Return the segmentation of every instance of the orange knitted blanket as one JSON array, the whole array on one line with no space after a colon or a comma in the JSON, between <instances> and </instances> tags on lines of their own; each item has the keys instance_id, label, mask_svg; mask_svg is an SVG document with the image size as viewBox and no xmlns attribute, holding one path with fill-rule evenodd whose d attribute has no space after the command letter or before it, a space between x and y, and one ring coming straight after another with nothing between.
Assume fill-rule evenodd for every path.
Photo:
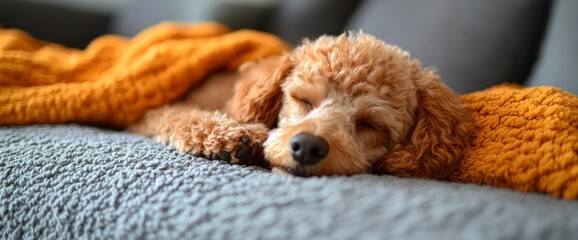
<instances>
[{"instance_id":1,"label":"orange knitted blanket","mask_svg":"<svg viewBox=\"0 0 578 240\"><path fill-rule=\"evenodd\" d=\"M458 171L449 179L452 181L490 185L505 188L511 188L526 192L541 192L568 199L578 199L578 97L556 88L546 87L522 88L518 86L506 85L500 85L486 90L469 94L462 96L462 100L471 104L474 122L477 130L472 140L472 146L466 150L464 158L461 162Z\"/></svg>"},{"instance_id":2,"label":"orange knitted blanket","mask_svg":"<svg viewBox=\"0 0 578 240\"><path fill-rule=\"evenodd\" d=\"M20 30L0 30L0 125L19 125L39 123L76 123L123 128L139 119L146 110L171 102L181 97L194 85L216 70L223 68L234 69L243 62L278 53L290 48L275 36L247 30L233 32L218 24L180 25L166 23L148 29L131 40L115 36L106 36L96 39L84 50L76 50L36 40ZM555 88L543 87L525 89L504 85L462 96L463 100L471 104L477 130L457 172L451 177L451 181L489 185L526 191L546 193L570 199L578 199L578 97Z\"/></svg>"},{"instance_id":3,"label":"orange knitted blanket","mask_svg":"<svg viewBox=\"0 0 578 240\"><path fill-rule=\"evenodd\" d=\"M180 98L194 85L211 73L222 68L234 69L244 62L279 53L291 47L273 35L247 30L231 32L227 27L213 23L186 25L179 25L172 23L164 23L146 30L131 40L111 35L97 38L84 50L71 49L58 45L40 41L19 30L0 29L0 125L17 125L41 123L78 123L119 128L123 128L141 118L146 110L166 104Z\"/></svg>"}]
</instances>

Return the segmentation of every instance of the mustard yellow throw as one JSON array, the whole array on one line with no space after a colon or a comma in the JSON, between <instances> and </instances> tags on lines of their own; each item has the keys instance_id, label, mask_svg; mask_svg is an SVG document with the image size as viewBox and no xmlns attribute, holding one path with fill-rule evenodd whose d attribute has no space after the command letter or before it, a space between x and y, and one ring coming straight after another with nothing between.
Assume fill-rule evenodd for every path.
<instances>
[{"instance_id":1,"label":"mustard yellow throw","mask_svg":"<svg viewBox=\"0 0 578 240\"><path fill-rule=\"evenodd\" d=\"M514 189L527 192L540 192L570 199L578 199L578 97L556 88L544 87L522 88L518 86L506 85L500 85L486 90L469 94L462 96L462 100L471 104L473 112L473 117L477 130L472 140L472 145L466 152L458 171L450 178L454 181L481 184Z\"/></svg>"},{"instance_id":2,"label":"mustard yellow throw","mask_svg":"<svg viewBox=\"0 0 578 240\"><path fill-rule=\"evenodd\" d=\"M222 69L234 69L244 62L279 53L291 47L273 35L249 30L232 31L226 27L213 23L182 25L171 23L164 23L146 30L132 39L109 35L96 39L84 50L73 49L37 40L22 31L10 29L0 29L0 125L19 125L41 123L78 123L119 128L123 128L141 118L146 110L166 104L180 98L194 85L213 72Z\"/></svg>"}]
</instances>

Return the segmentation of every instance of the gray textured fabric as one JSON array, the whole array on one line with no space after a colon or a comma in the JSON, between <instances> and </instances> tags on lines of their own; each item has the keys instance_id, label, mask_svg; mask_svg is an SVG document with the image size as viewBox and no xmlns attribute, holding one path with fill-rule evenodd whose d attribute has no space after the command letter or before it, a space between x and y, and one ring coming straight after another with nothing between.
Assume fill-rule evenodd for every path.
<instances>
[{"instance_id":1,"label":"gray textured fabric","mask_svg":"<svg viewBox=\"0 0 578 240\"><path fill-rule=\"evenodd\" d=\"M425 66L437 67L445 82L457 92L464 93L483 89L502 82L512 82L523 83L530 73L540 42L542 32L546 23L551 0L512 0L508 1L494 0L481 1L477 0L365 0L348 23L349 29L361 29L399 46L411 53L413 57L419 58Z\"/></svg>"},{"instance_id":2,"label":"gray textured fabric","mask_svg":"<svg viewBox=\"0 0 578 240\"><path fill-rule=\"evenodd\" d=\"M343 33L343 27L347 20L362 0L339 0L338 4L333 0L277 0L277 7L268 20L265 30L276 34L285 40L293 44L297 45L301 44L304 38L315 39L324 34L337 35Z\"/></svg>"},{"instance_id":3,"label":"gray textured fabric","mask_svg":"<svg viewBox=\"0 0 578 240\"><path fill-rule=\"evenodd\" d=\"M192 22L196 22L213 21L222 23L234 29L247 28L260 28L268 14L274 7L274 0L245 0L241 1L223 0L165 0L161 1L155 0L138 0L118 11L111 25L110 32L127 36L133 36L148 27L163 21Z\"/></svg>"},{"instance_id":4,"label":"gray textured fabric","mask_svg":"<svg viewBox=\"0 0 578 240\"><path fill-rule=\"evenodd\" d=\"M528 83L529 86L543 86L541 85L555 86L578 95L578 1L574 0L558 0L554 6L553 13L550 20L544 44L541 50L541 53L532 75Z\"/></svg>"},{"instance_id":5,"label":"gray textured fabric","mask_svg":"<svg viewBox=\"0 0 578 240\"><path fill-rule=\"evenodd\" d=\"M91 40L105 33L112 16L110 12L93 8L78 8L54 1L8 0L0 0L0 28L18 28L26 31L33 36L42 40L54 42L70 47L81 48L86 47Z\"/></svg>"},{"instance_id":6,"label":"gray textured fabric","mask_svg":"<svg viewBox=\"0 0 578 240\"><path fill-rule=\"evenodd\" d=\"M578 203L560 200L537 194L527 194L481 186L406 179L387 176L360 175L351 177L300 178L273 174L259 168L229 165L223 163L193 158L152 142L145 138L126 133L72 125L0 128L0 239L78 239L83 238L106 239L482 239L570 239L578 235Z\"/></svg>"}]
</instances>

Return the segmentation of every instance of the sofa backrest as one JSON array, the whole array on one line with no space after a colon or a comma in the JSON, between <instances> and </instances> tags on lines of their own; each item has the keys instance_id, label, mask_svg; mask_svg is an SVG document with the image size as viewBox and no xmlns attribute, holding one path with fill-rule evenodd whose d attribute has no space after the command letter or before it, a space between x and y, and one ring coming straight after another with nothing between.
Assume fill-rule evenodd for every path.
<instances>
[{"instance_id":1,"label":"sofa backrest","mask_svg":"<svg viewBox=\"0 0 578 240\"><path fill-rule=\"evenodd\" d=\"M578 96L578 1L574 0L559 0L555 2L546 33L544 41L542 45L538 60L533 69L533 73L525 85L532 86L540 86L544 85L555 86L571 92Z\"/></svg>"},{"instance_id":2,"label":"sofa backrest","mask_svg":"<svg viewBox=\"0 0 578 240\"><path fill-rule=\"evenodd\" d=\"M530 73L538 51L546 23L551 1L545 0L511 0L507 1L497 0L386 0L374 1L366 0L356 11L347 24L346 29L362 29L410 52L412 56L420 59L423 65L436 67L446 83L459 93L465 93L486 88L502 82L513 82L522 84Z\"/></svg>"}]
</instances>

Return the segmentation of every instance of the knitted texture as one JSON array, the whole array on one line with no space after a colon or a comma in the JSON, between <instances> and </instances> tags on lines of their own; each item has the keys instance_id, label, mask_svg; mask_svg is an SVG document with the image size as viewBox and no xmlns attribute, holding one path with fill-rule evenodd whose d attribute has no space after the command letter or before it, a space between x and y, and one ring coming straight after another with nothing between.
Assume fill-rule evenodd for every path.
<instances>
[{"instance_id":1,"label":"knitted texture","mask_svg":"<svg viewBox=\"0 0 578 240\"><path fill-rule=\"evenodd\" d=\"M231 32L227 27L213 23L186 25L180 25L173 23L163 23L146 30L131 40L116 36L108 35L96 39L84 50L71 49L58 45L40 41L21 31L10 29L0 29L0 125L19 125L41 123L67 123L71 122L110 127L122 128L140 119L146 110L166 104L180 98L193 86L214 71L222 69L234 69L244 62L279 53L291 47L276 37L268 34L247 30Z\"/></svg>"},{"instance_id":2,"label":"knitted texture","mask_svg":"<svg viewBox=\"0 0 578 240\"><path fill-rule=\"evenodd\" d=\"M466 152L458 171L450 178L454 181L490 185L528 192L532 191L545 193L569 199L578 199L578 97L559 89L548 87L522 88L510 85L500 85L487 90L473 93L462 96L462 100L472 105L473 117L477 130L472 142L472 146Z\"/></svg>"}]
</instances>

